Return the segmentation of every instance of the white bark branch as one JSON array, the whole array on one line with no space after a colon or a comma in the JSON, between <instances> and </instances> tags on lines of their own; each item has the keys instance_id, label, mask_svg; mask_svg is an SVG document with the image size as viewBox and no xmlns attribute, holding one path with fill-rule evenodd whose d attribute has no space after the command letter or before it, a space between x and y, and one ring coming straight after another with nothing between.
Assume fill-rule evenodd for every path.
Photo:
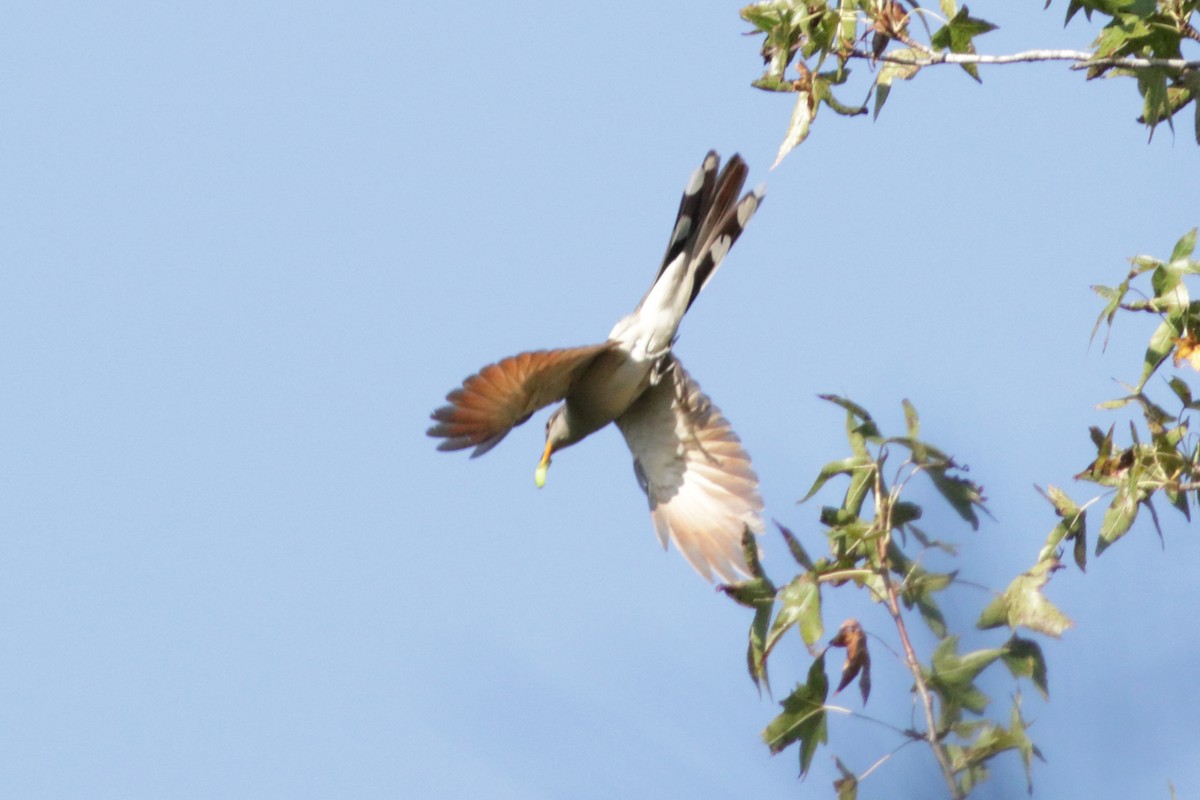
<instances>
[{"instance_id":1,"label":"white bark branch","mask_svg":"<svg viewBox=\"0 0 1200 800\"><path fill-rule=\"evenodd\" d=\"M1022 52L1004 55L992 55L939 52L921 56L903 56L884 53L874 60L905 65L922 67L945 63L954 64L995 64L1028 63L1044 61L1073 61L1072 69L1085 69L1097 66L1136 69L1155 67L1184 70L1200 69L1200 60L1129 57L1094 58L1088 51L1064 50L1029 50ZM871 54L855 49L852 55L862 58L874 58Z\"/></svg>"}]
</instances>

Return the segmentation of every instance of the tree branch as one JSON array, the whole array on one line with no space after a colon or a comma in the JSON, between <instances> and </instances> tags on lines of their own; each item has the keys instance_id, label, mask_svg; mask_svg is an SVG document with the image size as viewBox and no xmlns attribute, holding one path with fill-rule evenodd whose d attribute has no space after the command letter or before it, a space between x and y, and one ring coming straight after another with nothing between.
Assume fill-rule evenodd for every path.
<instances>
[{"instance_id":1,"label":"tree branch","mask_svg":"<svg viewBox=\"0 0 1200 800\"><path fill-rule=\"evenodd\" d=\"M891 579L887 549L891 537L892 511L896 498L889 493L885 504L883 482L880 474L881 470L876 469L874 491L876 506L876 520L884 533L877 541L879 564L878 573L886 592L885 604L898 632L905 655L905 660L914 679L914 684L922 705L927 727L925 737L939 765L953 800L962 800L964 796L957 783L951 761L942 744L934 712L933 701L923 675L920 662L909 637L904 619L899 606L897 589Z\"/></svg>"},{"instance_id":2,"label":"tree branch","mask_svg":"<svg viewBox=\"0 0 1200 800\"><path fill-rule=\"evenodd\" d=\"M1200 60L1129 57L1117 57L1097 58L1087 51L1066 50L1031 50L1005 55L993 55L945 52L932 52L927 55L918 57L897 55L885 53L877 57L856 48L849 52L852 57L910 66L924 67L940 64L966 64L983 65L1039 62L1046 61L1067 61L1076 62L1070 69L1087 69L1098 67L1141 69L1155 67L1183 70L1200 69Z\"/></svg>"}]
</instances>

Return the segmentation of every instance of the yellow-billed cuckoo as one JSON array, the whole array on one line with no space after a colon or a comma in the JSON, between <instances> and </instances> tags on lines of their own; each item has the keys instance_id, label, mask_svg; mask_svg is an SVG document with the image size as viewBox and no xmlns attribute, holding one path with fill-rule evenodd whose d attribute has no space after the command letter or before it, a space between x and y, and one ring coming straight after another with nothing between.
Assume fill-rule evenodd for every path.
<instances>
[{"instance_id":1,"label":"yellow-billed cuckoo","mask_svg":"<svg viewBox=\"0 0 1200 800\"><path fill-rule=\"evenodd\" d=\"M636 475L648 498L656 532L664 548L670 538L696 570L710 581L714 572L727 582L749 574L741 544L744 528L761 533L763 505L749 457L729 424L671 352L680 322L763 200L762 187L739 197L749 169L737 154L721 170L718 154L709 152L686 186L663 261L653 284L635 310L618 322L603 344L521 353L485 367L447 395L448 404L434 411L428 435L443 439L438 450L474 449L472 457L483 455L540 408L563 399L546 423L546 446L534 478L543 487L551 455L615 421L633 455Z\"/></svg>"}]
</instances>

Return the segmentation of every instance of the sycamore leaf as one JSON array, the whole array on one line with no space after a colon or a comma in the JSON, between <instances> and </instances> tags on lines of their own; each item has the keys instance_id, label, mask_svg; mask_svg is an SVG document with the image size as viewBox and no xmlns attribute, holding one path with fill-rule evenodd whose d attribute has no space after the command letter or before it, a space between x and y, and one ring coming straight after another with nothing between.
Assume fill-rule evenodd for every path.
<instances>
[{"instance_id":1,"label":"sycamore leaf","mask_svg":"<svg viewBox=\"0 0 1200 800\"><path fill-rule=\"evenodd\" d=\"M970 480L949 474L949 467L931 467L926 471L939 492L959 515L972 526L972 530L978 530L979 519L975 512L976 507L987 513L982 487Z\"/></svg>"},{"instance_id":2,"label":"sycamore leaf","mask_svg":"<svg viewBox=\"0 0 1200 800\"><path fill-rule=\"evenodd\" d=\"M906 398L902 400L902 407L904 412L906 425L906 431L908 438L915 440L919 440L919 432L920 426L918 413L914 405Z\"/></svg>"},{"instance_id":3,"label":"sycamore leaf","mask_svg":"<svg viewBox=\"0 0 1200 800\"><path fill-rule=\"evenodd\" d=\"M1002 659L1014 678L1029 678L1044 699L1049 700L1047 670L1047 665L1042 650L1037 642L1014 635L1004 646Z\"/></svg>"},{"instance_id":4,"label":"sycamore leaf","mask_svg":"<svg viewBox=\"0 0 1200 800\"><path fill-rule=\"evenodd\" d=\"M820 639L823 633L820 604L820 590L814 579L808 573L798 576L782 589L779 595L780 608L766 638L764 658L771 652L782 637L791 627L797 626L806 645L810 646Z\"/></svg>"},{"instance_id":5,"label":"sycamore leaf","mask_svg":"<svg viewBox=\"0 0 1200 800\"><path fill-rule=\"evenodd\" d=\"M933 653L931 667L927 675L929 687L941 698L941 727L948 727L959 721L963 708L979 715L985 710L990 699L974 685L975 678L988 666L1000 657L1003 651L998 648L976 651L962 655L957 654L958 636L948 636L941 641Z\"/></svg>"},{"instance_id":6,"label":"sycamore leaf","mask_svg":"<svg viewBox=\"0 0 1200 800\"><path fill-rule=\"evenodd\" d=\"M1173 376L1168 381L1169 386L1184 407L1192 407L1193 397L1190 386L1184 381L1177 376Z\"/></svg>"},{"instance_id":7,"label":"sycamore leaf","mask_svg":"<svg viewBox=\"0 0 1200 800\"><path fill-rule=\"evenodd\" d=\"M1135 394L1141 392L1149 379L1170 354L1174 346L1174 341L1179 337L1181 332L1172 318L1167 316L1160 324L1152 335L1145 354L1143 372L1138 384L1134 390Z\"/></svg>"},{"instance_id":8,"label":"sycamore leaf","mask_svg":"<svg viewBox=\"0 0 1200 800\"><path fill-rule=\"evenodd\" d=\"M1119 484L1112 500L1102 519L1099 535L1096 545L1097 556L1123 536L1130 530L1137 516L1142 493L1138 486L1141 470L1135 467L1128 470L1124 480Z\"/></svg>"},{"instance_id":9,"label":"sycamore leaf","mask_svg":"<svg viewBox=\"0 0 1200 800\"><path fill-rule=\"evenodd\" d=\"M1200 272L1200 261L1189 260L1196 249L1196 229L1194 228L1183 235L1175 244L1175 249L1171 253L1170 265L1178 271L1191 273Z\"/></svg>"},{"instance_id":10,"label":"sycamore leaf","mask_svg":"<svg viewBox=\"0 0 1200 800\"><path fill-rule=\"evenodd\" d=\"M914 603L927 626L939 639L945 637L947 633L947 626L943 615L933 598L926 593L914 599Z\"/></svg>"},{"instance_id":11,"label":"sycamore leaf","mask_svg":"<svg viewBox=\"0 0 1200 800\"><path fill-rule=\"evenodd\" d=\"M761 564L758 545L756 538L752 531L747 524L744 528L741 542L744 558L749 568L751 575L756 578L766 578L765 573Z\"/></svg>"},{"instance_id":12,"label":"sycamore leaf","mask_svg":"<svg viewBox=\"0 0 1200 800\"><path fill-rule=\"evenodd\" d=\"M975 37L995 30L997 26L984 20L970 17L968 8L965 6L947 21L946 25L933 34L930 41L931 45L938 50L949 50L954 53L974 54L976 50L973 41ZM976 82L980 80L977 65L963 63L962 67Z\"/></svg>"},{"instance_id":13,"label":"sycamore leaf","mask_svg":"<svg viewBox=\"0 0 1200 800\"><path fill-rule=\"evenodd\" d=\"M946 749L951 758L951 769L961 776L961 789L965 794L988 778L986 764L1001 753L1015 750L1020 754L1026 769L1027 786L1032 793L1030 768L1032 755L1037 755L1040 759L1042 755L1029 739L1026 731L1027 726L1019 712L1020 697L1016 696L1010 718L1010 728L1006 728L987 719L970 725L962 724L955 726L955 732L960 738L970 741L962 745L950 744Z\"/></svg>"},{"instance_id":14,"label":"sycamore leaf","mask_svg":"<svg viewBox=\"0 0 1200 800\"><path fill-rule=\"evenodd\" d=\"M792 556L796 562L810 572L815 570L815 564L795 535L786 527L777 521L775 523L786 543Z\"/></svg>"},{"instance_id":15,"label":"sycamore leaf","mask_svg":"<svg viewBox=\"0 0 1200 800\"><path fill-rule=\"evenodd\" d=\"M845 766L840 759L835 756L835 764L842 777L834 780L833 785L837 794L837 800L857 800L858 777L847 768Z\"/></svg>"},{"instance_id":16,"label":"sycamore leaf","mask_svg":"<svg viewBox=\"0 0 1200 800\"><path fill-rule=\"evenodd\" d=\"M858 455L830 462L823 467L808 492L799 502L803 503L810 499L834 476L843 474L853 475L857 472L863 471L873 465L873 461L868 457Z\"/></svg>"},{"instance_id":17,"label":"sycamore leaf","mask_svg":"<svg viewBox=\"0 0 1200 800\"><path fill-rule=\"evenodd\" d=\"M772 754L777 754L796 742L800 742L800 771L801 777L807 773L816 749L828 739L826 710L824 704L828 694L828 680L825 673L824 655L815 659L809 670L806 683L798 685L796 689L780 703L784 711L769 723L762 733L762 737Z\"/></svg>"},{"instance_id":18,"label":"sycamore leaf","mask_svg":"<svg viewBox=\"0 0 1200 800\"><path fill-rule=\"evenodd\" d=\"M1011 712L1009 733L1016 749L1021 757L1027 779L1027 791L1031 796L1033 792L1032 775L1032 757L1036 756L1039 760L1045 761L1041 752L1028 737L1027 732L1028 726L1020 713L1021 697L1018 693L1013 699L1013 704Z\"/></svg>"},{"instance_id":19,"label":"sycamore leaf","mask_svg":"<svg viewBox=\"0 0 1200 800\"><path fill-rule=\"evenodd\" d=\"M1156 126L1161 120L1166 119L1170 124L1170 105L1167 89L1167 78L1166 71L1160 67L1150 67L1137 70L1136 74L1139 92L1143 95L1144 101L1142 118L1147 126L1153 131Z\"/></svg>"},{"instance_id":20,"label":"sycamore leaf","mask_svg":"<svg viewBox=\"0 0 1200 800\"><path fill-rule=\"evenodd\" d=\"M1173 250L1170 260L1173 264L1190 258L1195 250L1197 243L1198 229L1195 227L1178 240Z\"/></svg>"},{"instance_id":21,"label":"sycamore leaf","mask_svg":"<svg viewBox=\"0 0 1200 800\"><path fill-rule=\"evenodd\" d=\"M878 118L880 112L889 94L893 83L897 80L910 80L920 71L920 66L913 64L906 64L889 61L883 64L878 73L876 78L874 112L874 118ZM911 48L892 51L891 56L907 60L914 60L924 57L923 53Z\"/></svg>"},{"instance_id":22,"label":"sycamore leaf","mask_svg":"<svg viewBox=\"0 0 1200 800\"><path fill-rule=\"evenodd\" d=\"M1130 288L1130 280L1126 279L1119 286L1114 288L1097 285L1091 287L1094 292L1106 299L1107 303L1097 319L1092 331L1089 341L1094 340L1096 334L1103 323L1107 323L1110 333L1116 313ZM1104 347L1107 348L1108 334L1106 333Z\"/></svg>"},{"instance_id":23,"label":"sycamore leaf","mask_svg":"<svg viewBox=\"0 0 1200 800\"><path fill-rule=\"evenodd\" d=\"M870 424L871 429L875 431L874 435L878 437L878 433L874 426L873 419L869 412L862 406L852 400L837 395L829 394L819 394L818 398L834 404L844 409L848 412L856 419Z\"/></svg>"},{"instance_id":24,"label":"sycamore leaf","mask_svg":"<svg viewBox=\"0 0 1200 800\"><path fill-rule=\"evenodd\" d=\"M1033 568L1014 579L1006 590L995 598L983 611L977 623L978 628L989 629L1006 625L1013 629L1023 627L1058 638L1073 623L1043 595L1042 590L1052 573L1062 566L1056 557L1037 562Z\"/></svg>"},{"instance_id":25,"label":"sycamore leaf","mask_svg":"<svg viewBox=\"0 0 1200 800\"><path fill-rule=\"evenodd\" d=\"M1040 487L1034 487L1054 505L1056 511L1061 521L1053 528L1037 558L1038 562L1052 558L1056 558L1059 547L1065 541L1074 541L1074 558L1081 571L1086 571L1086 512L1076 504L1061 490L1051 484L1044 492Z\"/></svg>"},{"instance_id":26,"label":"sycamore leaf","mask_svg":"<svg viewBox=\"0 0 1200 800\"><path fill-rule=\"evenodd\" d=\"M765 645L767 633L773 607L768 604L757 608L750 628L747 655L747 663L751 678L760 693L765 688L770 691Z\"/></svg>"},{"instance_id":27,"label":"sycamore leaf","mask_svg":"<svg viewBox=\"0 0 1200 800\"><path fill-rule=\"evenodd\" d=\"M776 588L770 580L764 577L752 579L731 584L721 584L716 588L741 606L753 609L758 609L765 606L769 609L773 604L776 594Z\"/></svg>"}]
</instances>

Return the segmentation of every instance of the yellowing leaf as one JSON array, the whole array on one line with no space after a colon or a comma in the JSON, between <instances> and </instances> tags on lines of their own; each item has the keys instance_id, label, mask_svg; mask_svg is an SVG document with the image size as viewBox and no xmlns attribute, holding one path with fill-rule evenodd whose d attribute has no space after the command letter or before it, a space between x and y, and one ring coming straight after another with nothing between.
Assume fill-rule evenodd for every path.
<instances>
[{"instance_id":1,"label":"yellowing leaf","mask_svg":"<svg viewBox=\"0 0 1200 800\"><path fill-rule=\"evenodd\" d=\"M1194 332L1189 332L1183 337L1175 338L1171 340L1175 345L1175 351L1173 357L1174 364L1177 368L1186 362L1192 369L1200 371L1200 342Z\"/></svg>"},{"instance_id":2,"label":"yellowing leaf","mask_svg":"<svg viewBox=\"0 0 1200 800\"><path fill-rule=\"evenodd\" d=\"M781 144L771 170L779 165L790 152L807 138L810 125L816 114L816 104L814 96L808 91L798 91L796 104L793 111L784 140Z\"/></svg>"}]
</instances>

